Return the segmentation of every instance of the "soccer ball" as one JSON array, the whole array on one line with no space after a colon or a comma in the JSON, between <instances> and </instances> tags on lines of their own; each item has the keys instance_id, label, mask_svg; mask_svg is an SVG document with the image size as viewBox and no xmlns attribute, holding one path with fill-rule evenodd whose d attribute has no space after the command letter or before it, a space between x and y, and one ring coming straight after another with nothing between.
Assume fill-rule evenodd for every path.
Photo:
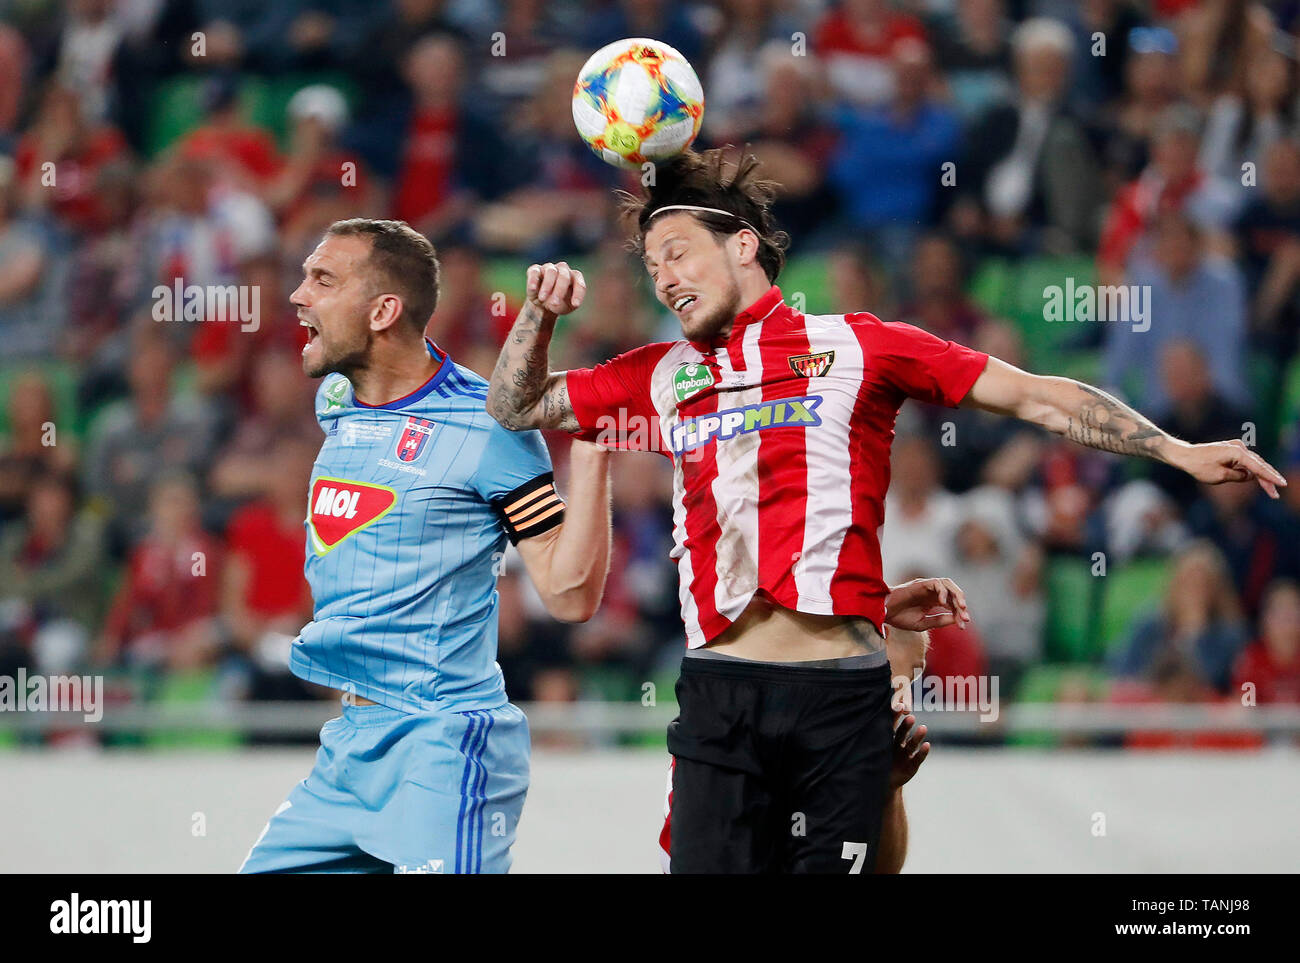
<instances>
[{"instance_id":1,"label":"soccer ball","mask_svg":"<svg viewBox=\"0 0 1300 963\"><path fill-rule=\"evenodd\" d=\"M610 43L593 54L582 68L574 86L572 112L577 131L593 151L609 164L628 169L639 169L646 161L663 161L686 150L699 132L704 108L703 90L694 69L676 49L654 39L634 38Z\"/></svg>"}]
</instances>

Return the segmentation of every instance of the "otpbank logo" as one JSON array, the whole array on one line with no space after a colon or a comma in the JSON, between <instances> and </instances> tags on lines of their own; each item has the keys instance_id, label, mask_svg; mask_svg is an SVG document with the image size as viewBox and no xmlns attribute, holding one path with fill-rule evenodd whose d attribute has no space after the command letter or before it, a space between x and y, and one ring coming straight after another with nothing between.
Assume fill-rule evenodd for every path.
<instances>
[{"instance_id":1,"label":"otpbank logo","mask_svg":"<svg viewBox=\"0 0 1300 963\"><path fill-rule=\"evenodd\" d=\"M314 479L310 493L308 523L313 548L317 555L324 555L338 546L341 542L377 521L390 511L396 500L396 491L390 487L324 476Z\"/></svg>"},{"instance_id":2,"label":"otpbank logo","mask_svg":"<svg viewBox=\"0 0 1300 963\"><path fill-rule=\"evenodd\" d=\"M673 427L669 444L675 454L679 454L698 448L714 440L725 440L741 434L776 427L815 427L822 423L816 410L824 398L814 395L770 401L724 410L687 419Z\"/></svg>"}]
</instances>

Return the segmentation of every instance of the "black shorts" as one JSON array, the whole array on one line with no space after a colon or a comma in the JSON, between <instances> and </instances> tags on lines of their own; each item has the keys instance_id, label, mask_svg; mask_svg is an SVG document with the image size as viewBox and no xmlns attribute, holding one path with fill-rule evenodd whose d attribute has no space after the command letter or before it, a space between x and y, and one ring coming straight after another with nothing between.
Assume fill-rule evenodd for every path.
<instances>
[{"instance_id":1,"label":"black shorts","mask_svg":"<svg viewBox=\"0 0 1300 963\"><path fill-rule=\"evenodd\" d=\"M891 768L893 724L889 665L848 669L795 667L747 661L684 658L676 692L681 714L668 727L668 747L674 758L666 841L672 873L870 873L874 866Z\"/></svg>"}]
</instances>

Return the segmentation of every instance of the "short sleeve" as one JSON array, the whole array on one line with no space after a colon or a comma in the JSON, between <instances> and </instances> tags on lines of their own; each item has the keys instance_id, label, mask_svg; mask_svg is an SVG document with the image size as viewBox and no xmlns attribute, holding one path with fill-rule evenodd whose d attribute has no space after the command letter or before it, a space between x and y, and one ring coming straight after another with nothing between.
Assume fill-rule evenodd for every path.
<instances>
[{"instance_id":1,"label":"short sleeve","mask_svg":"<svg viewBox=\"0 0 1300 963\"><path fill-rule=\"evenodd\" d=\"M937 405L956 407L967 394L987 365L988 355L951 341L946 341L918 327L901 322L883 322L871 315L855 315L850 318L862 328L861 336L867 358L867 370L905 396Z\"/></svg>"},{"instance_id":2,"label":"short sleeve","mask_svg":"<svg viewBox=\"0 0 1300 963\"><path fill-rule=\"evenodd\" d=\"M512 543L547 531L563 521L565 505L555 488L551 459L541 434L534 430L519 432L507 430L494 422L490 427L478 470L471 480L471 487L491 505Z\"/></svg>"},{"instance_id":3,"label":"short sleeve","mask_svg":"<svg viewBox=\"0 0 1300 963\"><path fill-rule=\"evenodd\" d=\"M636 348L589 369L576 369L566 372L566 382L570 403L580 427L580 437L605 441L613 440L615 434L633 436L638 423L654 430L643 434L658 434L658 415L651 396L651 378L655 367L671 347L671 343L657 343ZM620 447L639 447L629 443Z\"/></svg>"}]
</instances>

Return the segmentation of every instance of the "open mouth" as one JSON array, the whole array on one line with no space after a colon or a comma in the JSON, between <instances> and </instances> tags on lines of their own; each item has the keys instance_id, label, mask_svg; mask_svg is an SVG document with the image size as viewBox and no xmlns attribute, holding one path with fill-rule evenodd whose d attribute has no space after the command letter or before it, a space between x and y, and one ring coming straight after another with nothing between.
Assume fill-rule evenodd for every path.
<instances>
[{"instance_id":1,"label":"open mouth","mask_svg":"<svg viewBox=\"0 0 1300 963\"><path fill-rule=\"evenodd\" d=\"M319 340L319 333L315 326L305 319L300 319L300 326L307 328L307 341L304 346L304 350L313 345Z\"/></svg>"},{"instance_id":2,"label":"open mouth","mask_svg":"<svg viewBox=\"0 0 1300 963\"><path fill-rule=\"evenodd\" d=\"M673 301L672 305L675 312L681 314L688 310L697 300L696 296L692 295L682 295Z\"/></svg>"}]
</instances>

